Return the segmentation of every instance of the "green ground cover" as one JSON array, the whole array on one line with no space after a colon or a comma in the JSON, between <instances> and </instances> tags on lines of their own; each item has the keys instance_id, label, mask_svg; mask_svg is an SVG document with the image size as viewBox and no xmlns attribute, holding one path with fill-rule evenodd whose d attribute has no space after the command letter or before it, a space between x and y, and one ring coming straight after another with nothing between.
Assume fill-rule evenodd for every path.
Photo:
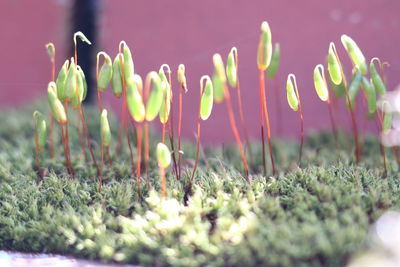
<instances>
[{"instance_id":1,"label":"green ground cover","mask_svg":"<svg viewBox=\"0 0 400 267\"><path fill-rule=\"evenodd\" d=\"M384 177L378 141L375 137L363 137L364 158L361 164L355 166L352 138L342 133L338 150L330 133L312 133L306 138L301 169L297 167L298 143L274 139L274 153L279 174L276 178L262 176L261 145L253 142L253 159L250 163L251 183L247 183L242 174L235 166L242 166L236 146L204 147L207 163L201 157L194 181L193 194L185 207L183 199L185 185L191 173L195 151L195 143L184 143L184 174L181 181L176 180L171 167L167 172L167 199L161 199L160 179L155 156L155 146L160 141L158 136L151 135L151 190L146 183L146 178L142 179L142 200L138 202L136 179L132 176L128 148L116 156L115 149L117 132L113 132L114 138L110 149L113 163L105 168L103 188L99 194L96 169L85 163L80 151L75 121L70 122L72 164L77 177L72 179L65 170L62 145L56 146L56 158L51 160L46 149L41 155L42 167L46 169L44 181L39 183L34 158L34 144L32 114L34 106L21 110L1 110L0 118L0 249L27 252L48 252L72 255L83 258L153 266L343 266L352 256L368 247L367 235L369 227L386 209L398 210L400 206L400 185L397 165L392 154L388 151L388 176ZM100 157L98 109L85 108L87 120L96 157ZM111 115L110 122L114 130L119 128L117 120Z\"/></svg>"}]
</instances>

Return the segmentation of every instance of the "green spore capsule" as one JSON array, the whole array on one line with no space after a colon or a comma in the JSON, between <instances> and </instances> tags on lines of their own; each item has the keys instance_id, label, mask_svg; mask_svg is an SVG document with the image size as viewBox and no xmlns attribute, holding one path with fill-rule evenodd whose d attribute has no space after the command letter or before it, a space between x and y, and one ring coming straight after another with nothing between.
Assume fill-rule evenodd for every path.
<instances>
[{"instance_id":1,"label":"green spore capsule","mask_svg":"<svg viewBox=\"0 0 400 267\"><path fill-rule=\"evenodd\" d=\"M295 77L294 74L289 74L287 80L286 86L287 96L287 100L290 107L293 111L297 111L299 105L298 98L295 91L295 86L291 78L292 78L292 76L295 81Z\"/></svg>"},{"instance_id":2,"label":"green spore capsule","mask_svg":"<svg viewBox=\"0 0 400 267\"><path fill-rule=\"evenodd\" d=\"M380 64L380 60L377 58L373 58L370 63L370 73L372 82L376 90L379 95L384 95L387 91L387 89L385 83L384 83L382 78L378 73L374 63L374 61L379 61Z\"/></svg>"},{"instance_id":3,"label":"green spore capsule","mask_svg":"<svg viewBox=\"0 0 400 267\"><path fill-rule=\"evenodd\" d=\"M104 56L104 62L98 74L97 85L98 89L100 92L104 92L108 86L112 78L112 72L113 70L112 61L108 54L104 52L99 52L97 55L97 66L99 63L100 56Z\"/></svg>"},{"instance_id":4,"label":"green spore capsule","mask_svg":"<svg viewBox=\"0 0 400 267\"><path fill-rule=\"evenodd\" d=\"M149 98L146 104L146 117L145 117L147 121L152 121L158 114L160 110L163 99L163 93L161 80L159 76L156 72L152 71L147 75L146 80L146 84L148 85L153 84L152 89L150 93Z\"/></svg>"},{"instance_id":5,"label":"green spore capsule","mask_svg":"<svg viewBox=\"0 0 400 267\"><path fill-rule=\"evenodd\" d=\"M84 73L82 77L82 75L83 71L79 65L77 65L76 70L76 77L77 83L76 92L73 97L71 101L72 107L76 109L80 106L83 100L84 95L86 95L86 92L85 92L87 89L85 87L86 80L84 80Z\"/></svg>"},{"instance_id":6,"label":"green spore capsule","mask_svg":"<svg viewBox=\"0 0 400 267\"><path fill-rule=\"evenodd\" d=\"M272 55L272 38L271 31L269 25L265 20L261 25L261 32L258 46L257 61L258 67L259 69L264 71L265 70L269 67L271 61Z\"/></svg>"},{"instance_id":7,"label":"green spore capsule","mask_svg":"<svg viewBox=\"0 0 400 267\"><path fill-rule=\"evenodd\" d=\"M129 112L136 122L142 122L145 118L145 107L143 102L142 93L142 80L140 76L135 74L133 80L128 82L127 85L127 101Z\"/></svg>"},{"instance_id":8,"label":"green spore capsule","mask_svg":"<svg viewBox=\"0 0 400 267\"><path fill-rule=\"evenodd\" d=\"M220 80L222 83L226 83L226 77L224 65L222 58L220 54L217 53L213 55L213 63L215 72L218 76Z\"/></svg>"},{"instance_id":9,"label":"green spore capsule","mask_svg":"<svg viewBox=\"0 0 400 267\"><path fill-rule=\"evenodd\" d=\"M48 55L52 62L53 60L54 62L55 56L55 47L53 43L49 43L45 45L46 49Z\"/></svg>"},{"instance_id":10,"label":"green spore capsule","mask_svg":"<svg viewBox=\"0 0 400 267\"><path fill-rule=\"evenodd\" d=\"M373 83L369 81L368 80L366 77L363 77L362 80L365 93L367 97L368 109L369 114L374 114L377 108L376 99L376 92Z\"/></svg>"},{"instance_id":11,"label":"green spore capsule","mask_svg":"<svg viewBox=\"0 0 400 267\"><path fill-rule=\"evenodd\" d=\"M63 124L67 123L67 118L64 107L63 106L61 102L57 97L56 92L57 90L56 85L54 82L50 82L48 86L48 99L50 106L50 108L54 118L61 124Z\"/></svg>"},{"instance_id":12,"label":"green spore capsule","mask_svg":"<svg viewBox=\"0 0 400 267\"><path fill-rule=\"evenodd\" d=\"M329 79L330 85L336 98L345 97L346 95L346 89L343 81L338 85L334 84L331 79L330 81Z\"/></svg>"},{"instance_id":13,"label":"green spore capsule","mask_svg":"<svg viewBox=\"0 0 400 267\"><path fill-rule=\"evenodd\" d=\"M162 102L159 113L160 122L164 124L168 121L170 111L171 99L172 98L171 89L169 83L163 70L161 69L160 68L159 74L161 81L162 91L163 93Z\"/></svg>"},{"instance_id":14,"label":"green spore capsule","mask_svg":"<svg viewBox=\"0 0 400 267\"><path fill-rule=\"evenodd\" d=\"M42 113L38 111L36 111L33 113L33 117L35 125L36 125L35 130L35 135L37 139L37 143L38 149L39 151L43 149L46 143L47 137L47 130L46 121Z\"/></svg>"},{"instance_id":15,"label":"green spore capsule","mask_svg":"<svg viewBox=\"0 0 400 267\"><path fill-rule=\"evenodd\" d=\"M314 69L313 77L314 79L314 84L317 94L322 101L327 101L329 98L329 92L327 86L325 77L324 72L324 68L322 64L318 64Z\"/></svg>"},{"instance_id":16,"label":"green spore capsule","mask_svg":"<svg viewBox=\"0 0 400 267\"><path fill-rule=\"evenodd\" d=\"M186 94L187 90L188 91L186 79L185 72L185 68L184 64L179 64L177 74L177 78L180 85L184 90Z\"/></svg>"},{"instance_id":17,"label":"green spore capsule","mask_svg":"<svg viewBox=\"0 0 400 267\"><path fill-rule=\"evenodd\" d=\"M279 43L275 43L271 60L271 62L267 70L267 74L270 79L272 79L276 77L277 71L280 65L280 45Z\"/></svg>"},{"instance_id":18,"label":"green spore capsule","mask_svg":"<svg viewBox=\"0 0 400 267\"><path fill-rule=\"evenodd\" d=\"M208 75L204 75L201 79L200 81L200 85L202 89L202 91L200 103L200 116L202 120L207 120L211 114L213 106L213 85L211 80L209 76ZM203 83L205 79L205 84L203 89Z\"/></svg>"},{"instance_id":19,"label":"green spore capsule","mask_svg":"<svg viewBox=\"0 0 400 267\"><path fill-rule=\"evenodd\" d=\"M78 79L77 71L76 66L74 62L74 58L71 58L71 63L69 68L65 86L65 92L66 100L68 101L72 101L77 91L77 87L78 83L77 79Z\"/></svg>"},{"instance_id":20,"label":"green spore capsule","mask_svg":"<svg viewBox=\"0 0 400 267\"><path fill-rule=\"evenodd\" d=\"M86 36L80 31L77 32L73 34L75 35L73 37L75 45L76 45L76 37L77 37L83 42L88 43L86 44L90 45L92 44Z\"/></svg>"},{"instance_id":21,"label":"green spore capsule","mask_svg":"<svg viewBox=\"0 0 400 267\"><path fill-rule=\"evenodd\" d=\"M112 90L114 95L118 98L119 98L122 96L123 88L121 72L120 65L120 57L122 54L118 53L113 62L112 69L113 67L112 74Z\"/></svg>"},{"instance_id":22,"label":"green spore capsule","mask_svg":"<svg viewBox=\"0 0 400 267\"><path fill-rule=\"evenodd\" d=\"M341 37L341 41L349 56L354 65L358 68L363 75L366 75L368 72L368 70L365 57L364 56L359 47L354 40L350 37L344 34Z\"/></svg>"},{"instance_id":23,"label":"green spore capsule","mask_svg":"<svg viewBox=\"0 0 400 267\"><path fill-rule=\"evenodd\" d=\"M351 108L353 109L355 104L355 100L360 90L361 83L362 81L362 77L363 77L360 71L359 70L355 70L357 71L353 74L352 80L349 87L348 92L349 100L350 98Z\"/></svg>"},{"instance_id":24,"label":"green spore capsule","mask_svg":"<svg viewBox=\"0 0 400 267\"><path fill-rule=\"evenodd\" d=\"M382 104L382 110L384 113L383 119L382 126L383 133L387 133L391 129L392 125L392 113L389 109L389 104L387 101L383 101Z\"/></svg>"},{"instance_id":25,"label":"green spore capsule","mask_svg":"<svg viewBox=\"0 0 400 267\"><path fill-rule=\"evenodd\" d=\"M111 137L111 132L108 120L108 113L106 109L103 109L101 114L100 125L100 133L102 142L105 147L108 147L110 144L112 136Z\"/></svg>"},{"instance_id":26,"label":"green spore capsule","mask_svg":"<svg viewBox=\"0 0 400 267\"><path fill-rule=\"evenodd\" d=\"M131 52L129 48L125 42L123 41L121 41L120 45L124 44L123 45L123 49L122 54L123 52L124 66L124 73L125 81L129 81L129 80L133 79L134 71L134 65Z\"/></svg>"},{"instance_id":27,"label":"green spore capsule","mask_svg":"<svg viewBox=\"0 0 400 267\"><path fill-rule=\"evenodd\" d=\"M171 162L171 154L168 147L164 144L162 143L158 143L157 146L157 159L159 167L164 168L168 168Z\"/></svg>"},{"instance_id":28,"label":"green spore capsule","mask_svg":"<svg viewBox=\"0 0 400 267\"><path fill-rule=\"evenodd\" d=\"M328 56L328 71L331 79L334 84L338 85L342 82L343 78L341 73L341 69L340 65L339 60L336 56L336 50L335 46L333 42L331 42L329 47Z\"/></svg>"},{"instance_id":29,"label":"green spore capsule","mask_svg":"<svg viewBox=\"0 0 400 267\"><path fill-rule=\"evenodd\" d=\"M56 80L57 90L57 95L60 100L63 101L66 99L65 90L65 86L68 73L69 64L69 60L67 59L62 66L59 72Z\"/></svg>"},{"instance_id":30,"label":"green spore capsule","mask_svg":"<svg viewBox=\"0 0 400 267\"><path fill-rule=\"evenodd\" d=\"M78 77L80 77L81 81L83 85L83 91L81 95L82 95L81 98L81 102L82 102L86 99L87 93L87 82L86 77L81 67L79 66L77 67Z\"/></svg>"},{"instance_id":31,"label":"green spore capsule","mask_svg":"<svg viewBox=\"0 0 400 267\"><path fill-rule=\"evenodd\" d=\"M227 58L226 72L227 78L229 83L232 88L236 88L237 84L237 68L235 59L235 55L237 55L237 48L235 47L233 47L230 51Z\"/></svg>"},{"instance_id":32,"label":"green spore capsule","mask_svg":"<svg viewBox=\"0 0 400 267\"><path fill-rule=\"evenodd\" d=\"M214 99L216 103L222 103L224 99L224 86L221 80L220 80L218 75L214 72L214 74L212 80L213 85Z\"/></svg>"}]
</instances>

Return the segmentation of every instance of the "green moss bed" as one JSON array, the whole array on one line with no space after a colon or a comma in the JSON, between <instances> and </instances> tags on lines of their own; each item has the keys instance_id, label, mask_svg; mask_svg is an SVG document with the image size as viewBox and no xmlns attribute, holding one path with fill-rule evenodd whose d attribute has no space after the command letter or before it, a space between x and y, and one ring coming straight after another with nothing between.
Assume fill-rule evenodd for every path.
<instances>
[{"instance_id":1,"label":"green moss bed","mask_svg":"<svg viewBox=\"0 0 400 267\"><path fill-rule=\"evenodd\" d=\"M103 191L99 193L96 171L90 163L86 164L80 150L75 121L70 127L72 162L77 177L72 178L67 175L64 165L64 158L58 135L56 135L56 159L50 160L47 149L40 154L45 173L44 181L39 183L34 158L34 147L32 111L41 104L21 110L1 110L0 118L0 249L13 251L55 253L108 262L130 263L149 266L343 266L356 254L368 248L368 229L385 210L398 210L400 206L400 186L397 163L388 149L388 176L384 177L378 141L375 137L363 137L364 158L362 164L354 165L352 138L342 133L338 149L330 133L310 133L306 140L301 169L297 167L298 146L296 142L274 140L274 149L279 175L274 178L261 176L261 145L255 142L252 147L251 184L247 183L238 167L241 163L238 151L234 146L203 147L208 161L201 157L192 195L186 207L183 202L185 185L192 169L195 147L192 143L184 143L184 173L182 181L176 180L171 168L167 171L168 190L166 199L161 199L160 180L154 154L158 136L151 136L151 190L147 187L145 177L142 181L142 200L138 202L136 179L132 177L128 149L117 155L115 149L119 126L114 116L110 118L114 139L111 147L112 165L105 168ZM96 156L100 159L98 109L85 107L85 112ZM76 118L75 114L70 110L70 118Z\"/></svg>"}]
</instances>

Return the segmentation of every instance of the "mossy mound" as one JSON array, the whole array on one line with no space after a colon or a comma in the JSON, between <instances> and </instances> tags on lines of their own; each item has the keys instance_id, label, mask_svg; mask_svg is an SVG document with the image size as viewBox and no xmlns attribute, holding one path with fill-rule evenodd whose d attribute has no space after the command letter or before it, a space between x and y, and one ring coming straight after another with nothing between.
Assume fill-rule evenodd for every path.
<instances>
[{"instance_id":1,"label":"mossy mound","mask_svg":"<svg viewBox=\"0 0 400 267\"><path fill-rule=\"evenodd\" d=\"M150 176L152 189L148 188L145 177L142 181L142 201L138 201L136 180L132 177L127 148L116 156L114 144L111 148L113 164L106 167L103 189L99 194L96 172L90 163L85 164L80 148L73 121L71 128L72 163L76 174L75 178L69 177L65 170L61 145L56 146L56 158L50 161L47 150L41 154L42 165L48 169L43 182L39 182L35 171L32 108L20 111L1 111L0 120L0 249L31 252L48 252L73 255L78 257L153 266L341 266L347 263L350 257L367 246L368 228L385 210L400 208L400 186L397 163L388 152L388 175L383 177L378 141L373 137L364 139L364 162L357 166L353 162L351 137L341 134L339 148L335 149L335 143L328 133L313 134L306 140L302 170L296 166L298 144L279 141L274 141L274 152L280 173L276 178L264 177L257 173L261 172L260 147L256 142L253 146L252 181L249 185L235 166L241 166L240 158L235 147L213 148L206 147L207 165L202 160L196 176L193 194L186 207L183 203L184 188L192 167L185 163L183 180L177 182L171 168L168 172L168 198L160 199L159 177L156 162L152 159ZM98 109L85 109L92 140L99 140ZM194 144L184 143L185 158L189 163L194 157ZM115 144L118 129L116 119L111 119ZM158 137L152 136L152 156ZM94 149L99 157L99 147L94 143ZM76 114L70 113L71 119Z\"/></svg>"}]
</instances>

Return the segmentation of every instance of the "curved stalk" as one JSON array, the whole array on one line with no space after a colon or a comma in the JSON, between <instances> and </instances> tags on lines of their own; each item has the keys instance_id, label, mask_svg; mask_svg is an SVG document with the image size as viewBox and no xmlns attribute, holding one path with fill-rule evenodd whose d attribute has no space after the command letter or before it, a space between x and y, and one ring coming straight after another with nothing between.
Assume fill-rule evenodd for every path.
<instances>
[{"instance_id":1,"label":"curved stalk","mask_svg":"<svg viewBox=\"0 0 400 267\"><path fill-rule=\"evenodd\" d=\"M342 65L339 59L339 57L336 49L334 45L332 47L336 58L340 68L341 75L343 78L343 82L345 89L347 103L350 109L351 119L355 144L355 151L356 163L359 163L361 159L361 153L359 141L358 130L357 123L355 117L355 113L349 96L348 89L347 81L346 81Z\"/></svg>"},{"instance_id":2,"label":"curved stalk","mask_svg":"<svg viewBox=\"0 0 400 267\"><path fill-rule=\"evenodd\" d=\"M235 59L236 70L237 84L236 88L237 88L238 103L239 109L239 115L243 132L248 150L249 158L250 156L250 161L252 161L252 152L250 143L247 129L244 118L243 107L241 94L240 85L240 81L238 71L239 66L238 57L238 53L236 47L232 48L232 49Z\"/></svg>"},{"instance_id":3,"label":"curved stalk","mask_svg":"<svg viewBox=\"0 0 400 267\"><path fill-rule=\"evenodd\" d=\"M37 165L39 176L39 181L42 181L43 179L43 173L41 169L40 161L39 156L39 150L38 137L36 133L35 135L35 157ZM35 133L37 130L37 124L35 119L34 121L34 127Z\"/></svg>"}]
</instances>

